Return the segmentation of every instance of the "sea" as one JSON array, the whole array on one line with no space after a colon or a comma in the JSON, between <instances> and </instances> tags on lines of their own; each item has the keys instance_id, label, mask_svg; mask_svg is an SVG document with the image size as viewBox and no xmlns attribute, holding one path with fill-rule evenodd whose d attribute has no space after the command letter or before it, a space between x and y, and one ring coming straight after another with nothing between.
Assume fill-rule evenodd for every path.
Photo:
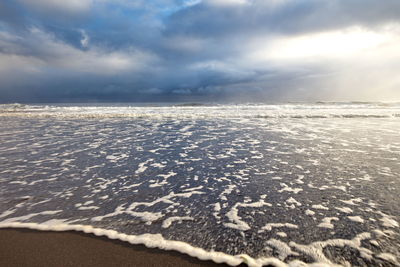
<instances>
[{"instance_id":1,"label":"sea","mask_svg":"<svg viewBox=\"0 0 400 267\"><path fill-rule=\"evenodd\" d=\"M27 228L48 231L79 231L166 250L175 250L197 258L235 266L243 263L252 266L400 266L400 103L340 102L319 102L315 103L242 104L205 104L201 103L169 104L50 104L43 105L0 104L0 228Z\"/></svg>"}]
</instances>

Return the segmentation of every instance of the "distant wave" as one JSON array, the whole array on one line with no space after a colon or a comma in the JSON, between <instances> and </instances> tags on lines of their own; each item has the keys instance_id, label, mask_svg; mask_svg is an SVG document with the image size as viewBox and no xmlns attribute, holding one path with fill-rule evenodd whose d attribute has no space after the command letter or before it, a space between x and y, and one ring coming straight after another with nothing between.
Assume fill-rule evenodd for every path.
<instances>
[{"instance_id":1,"label":"distant wave","mask_svg":"<svg viewBox=\"0 0 400 267\"><path fill-rule=\"evenodd\" d=\"M101 106L43 105L5 104L0 105L0 116L45 117L76 118L140 118L159 119L170 118L181 119L190 118L194 119L199 118L229 118L233 119L240 118L252 119L253 118L276 119L306 119L353 118L373 118L377 119L382 118L400 118L400 104L383 105L378 103L368 104L357 102L357 104L348 103L332 104L296 104L262 105L247 104L235 105L216 105L212 106L199 103L189 103L170 106L160 106L156 107L142 106Z\"/></svg>"},{"instance_id":2,"label":"distant wave","mask_svg":"<svg viewBox=\"0 0 400 267\"><path fill-rule=\"evenodd\" d=\"M348 104L355 105L368 105L387 106L396 106L400 105L400 102L385 102L359 101L341 102L336 102L322 101L318 101L314 103L320 105L350 105Z\"/></svg>"}]
</instances>

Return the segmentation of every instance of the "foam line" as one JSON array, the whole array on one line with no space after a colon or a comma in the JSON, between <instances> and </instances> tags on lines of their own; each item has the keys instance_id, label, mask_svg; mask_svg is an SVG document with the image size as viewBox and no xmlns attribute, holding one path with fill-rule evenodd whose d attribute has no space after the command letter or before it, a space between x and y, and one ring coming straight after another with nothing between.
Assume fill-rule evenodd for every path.
<instances>
[{"instance_id":1,"label":"foam line","mask_svg":"<svg viewBox=\"0 0 400 267\"><path fill-rule=\"evenodd\" d=\"M366 105L350 104L343 105L331 104L318 105L312 104L261 105L228 105L212 106L190 107L134 107L124 106L116 107L94 106L90 107L76 106L61 107L59 106L43 106L39 105L33 106L14 106L0 105L0 117L28 117L51 118L57 117L62 118L81 118L85 119L96 118L143 118L150 119L173 118L256 118L264 119L275 118L308 119L340 118L347 119L355 118L359 119L364 118L400 118L399 103L384 106L377 104L371 103ZM191 125L181 128L180 132L185 135L190 135Z\"/></svg>"},{"instance_id":2,"label":"foam line","mask_svg":"<svg viewBox=\"0 0 400 267\"><path fill-rule=\"evenodd\" d=\"M294 261L287 264L276 258L261 258L255 259L246 254L234 255L229 255L221 252L211 251L207 251L201 248L194 247L184 242L164 239L161 234L152 234L130 235L125 234L112 230L98 228L88 225L72 225L60 223L56 224L51 223L49 224L44 223L40 224L36 223L30 223L13 222L9 223L0 223L0 228L24 228L42 231L54 231L58 232L67 231L74 231L87 233L127 242L135 245L142 244L149 248L158 248L164 250L172 250L203 260L210 260L216 263L224 263L234 267L244 263L251 267L260 267L266 265L270 265L279 267L324 266L328 266L330 265L316 263L308 264L298 261Z\"/></svg>"}]
</instances>

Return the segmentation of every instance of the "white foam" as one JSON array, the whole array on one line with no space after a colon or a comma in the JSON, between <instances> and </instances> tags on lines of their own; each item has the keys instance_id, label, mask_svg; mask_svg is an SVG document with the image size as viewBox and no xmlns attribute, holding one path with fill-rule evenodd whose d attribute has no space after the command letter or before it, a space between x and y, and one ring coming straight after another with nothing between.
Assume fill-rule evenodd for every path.
<instances>
[{"instance_id":1,"label":"white foam","mask_svg":"<svg viewBox=\"0 0 400 267\"><path fill-rule=\"evenodd\" d=\"M134 211L137 207L142 206L149 207L161 202L168 204L175 204L171 199L182 197L183 198L189 198L193 195L198 194L204 194L204 192L194 191L197 188L186 189L189 192L180 193L176 193L172 192L168 194L153 201L147 202L132 202L129 206L125 208L125 205L120 205L112 212L104 215L98 216L92 218L93 221L99 221L105 218L114 216L122 214L128 214L135 217L140 217L144 221L150 223L163 217L163 214L160 212L142 212Z\"/></svg>"},{"instance_id":2,"label":"white foam","mask_svg":"<svg viewBox=\"0 0 400 267\"><path fill-rule=\"evenodd\" d=\"M56 226L62 224L64 224L68 222L68 220L60 219L51 219L42 223L41 224L41 225Z\"/></svg>"},{"instance_id":3,"label":"white foam","mask_svg":"<svg viewBox=\"0 0 400 267\"><path fill-rule=\"evenodd\" d=\"M262 230L271 231L273 227L274 228L280 228L285 227L294 229L298 229L298 226L290 223L267 223L263 228L262 226Z\"/></svg>"},{"instance_id":4,"label":"white foam","mask_svg":"<svg viewBox=\"0 0 400 267\"><path fill-rule=\"evenodd\" d=\"M17 184L25 185L29 184L25 181L12 181L8 183L11 184Z\"/></svg>"},{"instance_id":5,"label":"white foam","mask_svg":"<svg viewBox=\"0 0 400 267\"><path fill-rule=\"evenodd\" d=\"M329 210L329 208L319 204L317 205L312 205L312 208L317 209L325 210Z\"/></svg>"},{"instance_id":6,"label":"white foam","mask_svg":"<svg viewBox=\"0 0 400 267\"><path fill-rule=\"evenodd\" d=\"M79 210L95 210L100 208L97 206L82 206L77 209Z\"/></svg>"},{"instance_id":7,"label":"white foam","mask_svg":"<svg viewBox=\"0 0 400 267\"><path fill-rule=\"evenodd\" d=\"M327 264L331 266L337 266L326 257L323 252L324 248L328 246L334 246L341 247L348 246L354 248L360 252L360 256L370 261L372 257L372 252L368 249L361 246L361 241L368 239L371 237L370 233L362 233L357 235L357 236L350 240L344 239L330 239L330 240L314 242L308 245L300 245L292 241L288 244L293 247L311 257L317 262Z\"/></svg>"},{"instance_id":8,"label":"white foam","mask_svg":"<svg viewBox=\"0 0 400 267\"><path fill-rule=\"evenodd\" d=\"M382 253L378 255L375 257L382 259L391 263L395 265L395 266L399 266L400 264L397 260L395 256L393 254L387 253Z\"/></svg>"},{"instance_id":9,"label":"white foam","mask_svg":"<svg viewBox=\"0 0 400 267\"><path fill-rule=\"evenodd\" d=\"M167 240L163 238L161 234L128 235L111 230L96 228L87 225L49 224L26 223L14 222L10 223L2 222L0 224L0 228L26 228L47 231L70 231L72 230L85 232L94 234L98 236L106 236L111 239L117 239L128 242L132 244L143 244L150 248L158 248L168 250L175 250L203 260L212 260L217 263L226 263L233 266L240 265L243 261L240 256L233 256L218 252L208 252L203 249L195 247L183 242Z\"/></svg>"},{"instance_id":10,"label":"white foam","mask_svg":"<svg viewBox=\"0 0 400 267\"><path fill-rule=\"evenodd\" d=\"M324 217L321 223L317 225L318 227L332 229L334 228L334 224L333 226L332 221L337 221L340 219L336 217L326 217L325 219Z\"/></svg>"},{"instance_id":11,"label":"white foam","mask_svg":"<svg viewBox=\"0 0 400 267\"><path fill-rule=\"evenodd\" d=\"M290 204L294 204L298 206L299 206L303 205L292 197L291 197L285 201Z\"/></svg>"},{"instance_id":12,"label":"white foam","mask_svg":"<svg viewBox=\"0 0 400 267\"><path fill-rule=\"evenodd\" d=\"M17 210L15 209L10 209L12 210L8 210L4 211L1 215L0 213L0 218L6 217L12 214Z\"/></svg>"},{"instance_id":13,"label":"white foam","mask_svg":"<svg viewBox=\"0 0 400 267\"><path fill-rule=\"evenodd\" d=\"M380 221L381 221L383 226L391 228L395 228L399 227L399 223L393 219L389 218L391 217L385 216L381 218L380 217Z\"/></svg>"},{"instance_id":14,"label":"white foam","mask_svg":"<svg viewBox=\"0 0 400 267\"><path fill-rule=\"evenodd\" d=\"M341 202L342 202L349 205L358 205L359 202L362 202L362 199L360 198L353 198L355 199L345 200L341 200Z\"/></svg>"},{"instance_id":15,"label":"white foam","mask_svg":"<svg viewBox=\"0 0 400 267\"><path fill-rule=\"evenodd\" d=\"M11 223L19 221L22 221L30 219L39 215L52 215L63 212L61 211L63 210L55 210L51 211L44 211L36 213L33 213L22 216L17 217L9 218L1 222L2 223Z\"/></svg>"},{"instance_id":16,"label":"white foam","mask_svg":"<svg viewBox=\"0 0 400 267\"><path fill-rule=\"evenodd\" d=\"M107 155L106 158L108 160L111 162L116 162L122 159L130 157L126 154L114 154L112 155Z\"/></svg>"},{"instance_id":17,"label":"white foam","mask_svg":"<svg viewBox=\"0 0 400 267\"><path fill-rule=\"evenodd\" d=\"M306 215L312 216L316 213L314 211L307 209L305 212Z\"/></svg>"},{"instance_id":18,"label":"white foam","mask_svg":"<svg viewBox=\"0 0 400 267\"><path fill-rule=\"evenodd\" d=\"M378 247L380 246L377 240L369 240L370 243L375 246Z\"/></svg>"},{"instance_id":19,"label":"white foam","mask_svg":"<svg viewBox=\"0 0 400 267\"><path fill-rule=\"evenodd\" d=\"M178 174L173 171L169 171L171 172L168 172L168 174L158 174L157 176L161 177L166 180L171 177L176 175Z\"/></svg>"},{"instance_id":20,"label":"white foam","mask_svg":"<svg viewBox=\"0 0 400 267\"><path fill-rule=\"evenodd\" d=\"M301 188L292 188L288 186L288 185L284 183L280 183L280 184L283 188L280 190L278 190L279 193L286 192L284 191L291 192L292 192L296 194L304 190Z\"/></svg>"},{"instance_id":21,"label":"white foam","mask_svg":"<svg viewBox=\"0 0 400 267\"><path fill-rule=\"evenodd\" d=\"M187 216L178 217L180 216L172 216L174 217L170 217L164 220L162 224L162 228L166 228L170 227L170 226L172 223L177 221L180 222L184 220L194 220L194 218Z\"/></svg>"},{"instance_id":22,"label":"white foam","mask_svg":"<svg viewBox=\"0 0 400 267\"><path fill-rule=\"evenodd\" d=\"M363 219L359 216L350 216L346 217L348 218L352 221L362 223L364 223L364 219Z\"/></svg>"},{"instance_id":23,"label":"white foam","mask_svg":"<svg viewBox=\"0 0 400 267\"><path fill-rule=\"evenodd\" d=\"M360 180L367 181L372 181L372 177L370 175L366 174L365 174L363 178L359 178Z\"/></svg>"},{"instance_id":24,"label":"white foam","mask_svg":"<svg viewBox=\"0 0 400 267\"><path fill-rule=\"evenodd\" d=\"M120 187L121 190L130 189L140 186L142 183L135 183L137 184L133 184L126 186L124 186Z\"/></svg>"},{"instance_id":25,"label":"white foam","mask_svg":"<svg viewBox=\"0 0 400 267\"><path fill-rule=\"evenodd\" d=\"M139 164L137 170L136 169L135 174L139 174L142 173L147 170L148 167L146 166L145 165L154 160L152 159L150 159L144 162L140 163Z\"/></svg>"},{"instance_id":26,"label":"white foam","mask_svg":"<svg viewBox=\"0 0 400 267\"><path fill-rule=\"evenodd\" d=\"M279 259L283 261L284 260L291 255L296 256L300 255L296 252L293 252L289 246L285 243L279 240L275 239L271 239L266 242L267 246L268 245L275 248L277 251L279 255Z\"/></svg>"},{"instance_id":27,"label":"white foam","mask_svg":"<svg viewBox=\"0 0 400 267\"><path fill-rule=\"evenodd\" d=\"M336 207L334 208L344 213L352 213L353 211L353 210L347 207Z\"/></svg>"},{"instance_id":28,"label":"white foam","mask_svg":"<svg viewBox=\"0 0 400 267\"><path fill-rule=\"evenodd\" d=\"M221 252L213 251L207 251L201 248L196 247L184 242L164 239L161 234L153 234L129 235L117 232L117 231L98 228L88 225L73 225L61 223L57 224L52 223L44 224L31 223L9 222L10 223L0 222L0 228L25 228L43 231L76 231L93 234L97 236L105 236L111 239L116 239L134 244L142 244L149 248L157 248L165 250L173 250L203 260L210 260L216 263L225 263L231 266L237 266L243 263L247 264L250 267L260 267L264 265L272 265L278 267L303 267L308 265L297 260L287 264L276 258L268 258L266 257L255 259L246 254L230 255ZM318 263L310 264L307 266L325 266Z\"/></svg>"},{"instance_id":29,"label":"white foam","mask_svg":"<svg viewBox=\"0 0 400 267\"><path fill-rule=\"evenodd\" d=\"M346 186L344 186L332 185L331 188L340 190L344 192L347 192L347 190Z\"/></svg>"},{"instance_id":30,"label":"white foam","mask_svg":"<svg viewBox=\"0 0 400 267\"><path fill-rule=\"evenodd\" d=\"M314 104L293 104L271 105L245 105L247 104L233 105L203 106L199 107L141 107L119 106L108 107L102 106L38 106L40 105L14 108L0 106L0 116L48 117L57 117L66 118L70 117L79 118L117 118L121 117L132 118L162 119L165 118L270 118L367 118L371 117L376 118L396 118L399 113L399 106L395 104L388 106L377 105L373 103L360 105L361 104L344 104L338 105L334 103L330 104L326 103L322 105ZM183 135L190 135L192 124L182 128L179 132ZM282 129L281 132L295 132L290 129Z\"/></svg>"},{"instance_id":31,"label":"white foam","mask_svg":"<svg viewBox=\"0 0 400 267\"><path fill-rule=\"evenodd\" d=\"M229 184L220 195L221 200L227 201L227 199L226 195L232 194L231 193L236 187L237 186L233 184Z\"/></svg>"},{"instance_id":32,"label":"white foam","mask_svg":"<svg viewBox=\"0 0 400 267\"><path fill-rule=\"evenodd\" d=\"M201 186L194 187L185 189L184 188L183 192L191 192L196 190L203 189L204 186L201 185Z\"/></svg>"},{"instance_id":33,"label":"white foam","mask_svg":"<svg viewBox=\"0 0 400 267\"><path fill-rule=\"evenodd\" d=\"M220 219L220 218L219 214L221 210L221 207L220 203L215 203L214 206L214 211L213 215L216 219Z\"/></svg>"},{"instance_id":34,"label":"white foam","mask_svg":"<svg viewBox=\"0 0 400 267\"><path fill-rule=\"evenodd\" d=\"M382 231L378 229L374 229L373 232L377 235L375 236L379 237L387 235Z\"/></svg>"},{"instance_id":35,"label":"white foam","mask_svg":"<svg viewBox=\"0 0 400 267\"><path fill-rule=\"evenodd\" d=\"M245 222L242 219L238 214L239 212L238 208L241 207L251 207L256 208L264 206L273 206L269 203L265 202L263 198L262 197L259 201L251 203L236 203L226 215L232 223L224 223L224 226L235 229L243 231L246 231L252 228Z\"/></svg>"},{"instance_id":36,"label":"white foam","mask_svg":"<svg viewBox=\"0 0 400 267\"><path fill-rule=\"evenodd\" d=\"M287 234L284 232L278 232L275 234L281 237L287 237Z\"/></svg>"},{"instance_id":37,"label":"white foam","mask_svg":"<svg viewBox=\"0 0 400 267\"><path fill-rule=\"evenodd\" d=\"M298 175L298 179L295 180L296 183L300 184L304 184L303 177L304 179L304 175Z\"/></svg>"}]
</instances>

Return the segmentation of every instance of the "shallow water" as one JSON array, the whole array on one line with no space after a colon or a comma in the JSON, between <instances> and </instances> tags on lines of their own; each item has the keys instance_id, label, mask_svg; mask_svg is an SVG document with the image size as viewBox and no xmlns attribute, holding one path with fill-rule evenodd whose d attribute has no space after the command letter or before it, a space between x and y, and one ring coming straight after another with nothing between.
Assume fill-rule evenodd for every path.
<instances>
[{"instance_id":1,"label":"shallow water","mask_svg":"<svg viewBox=\"0 0 400 267\"><path fill-rule=\"evenodd\" d=\"M400 252L399 222L400 216L400 107L396 105L385 106L373 104L354 105L333 105L308 105L177 107L87 107L30 106L4 107L0 112L0 227L24 227L55 230L96 228L99 234L108 234L107 230L114 230L118 238L161 248L179 250L200 257L237 264L243 261L255 266L271 262L281 264L322 263L361 266L399 266ZM164 240L183 241L179 245Z\"/></svg>"}]
</instances>

